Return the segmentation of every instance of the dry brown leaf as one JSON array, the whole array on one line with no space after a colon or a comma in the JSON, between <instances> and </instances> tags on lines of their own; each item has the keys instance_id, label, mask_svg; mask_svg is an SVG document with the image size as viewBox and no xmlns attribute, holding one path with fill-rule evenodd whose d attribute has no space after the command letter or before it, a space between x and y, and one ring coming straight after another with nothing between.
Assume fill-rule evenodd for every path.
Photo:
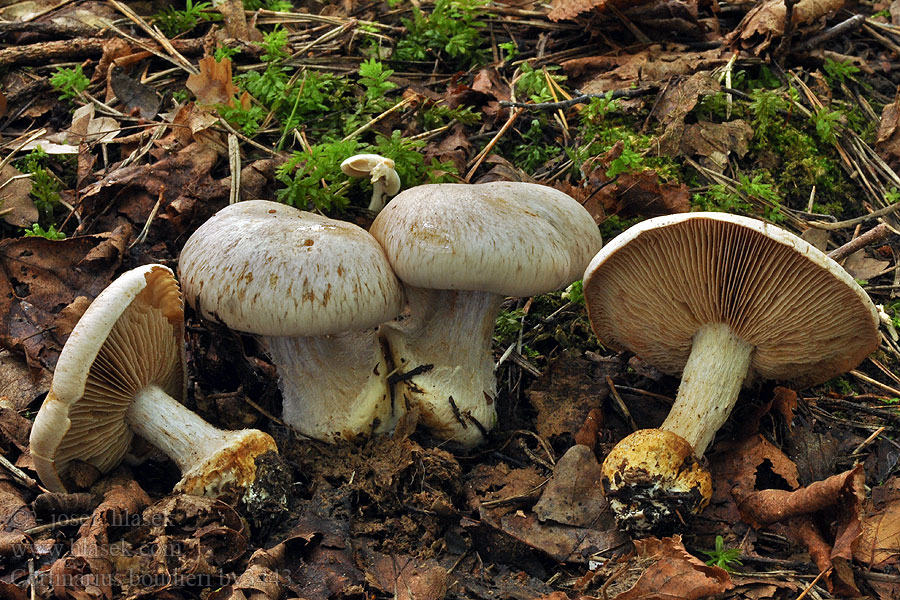
<instances>
[{"instance_id":1,"label":"dry brown leaf","mask_svg":"<svg viewBox=\"0 0 900 600\"><path fill-rule=\"evenodd\" d=\"M729 167L729 155L743 157L749 151L749 143L755 131L749 124L739 118L733 121L721 123L701 122L684 125L680 127L670 127L660 138L657 146L660 153L673 157L682 156L697 156L701 164L707 168L722 173Z\"/></svg>"},{"instance_id":2,"label":"dry brown leaf","mask_svg":"<svg viewBox=\"0 0 900 600\"><path fill-rule=\"evenodd\" d=\"M798 405L798 395L796 391L782 386L776 386L773 392L772 406L781 415L789 430L792 430L792 424L794 417L794 413L797 409Z\"/></svg>"},{"instance_id":3,"label":"dry brown leaf","mask_svg":"<svg viewBox=\"0 0 900 600\"><path fill-rule=\"evenodd\" d=\"M596 408L590 410L581 428L575 433L574 438L576 445L582 445L588 448L593 452L600 439L601 431L603 427L604 420L604 416L601 409Z\"/></svg>"},{"instance_id":4,"label":"dry brown leaf","mask_svg":"<svg viewBox=\"0 0 900 600\"><path fill-rule=\"evenodd\" d=\"M79 295L95 296L108 285L121 262L130 228L121 227L109 233L58 240L33 237L0 240L0 264L3 268L3 274L0 278L0 343L8 349L25 353L30 365L52 368L64 341L55 331L55 315Z\"/></svg>"},{"instance_id":5,"label":"dry brown leaf","mask_svg":"<svg viewBox=\"0 0 900 600\"><path fill-rule=\"evenodd\" d=\"M591 161L585 163L585 168L593 168L587 177L589 183L597 190L592 199L592 203L599 203L607 217L614 215L626 219L639 216L648 217L688 212L690 208L690 191L686 185L675 181L661 182L656 171L648 169L635 173L624 173L617 176L614 183L610 184L610 180L606 177L609 161L614 160L614 156L602 156L597 162Z\"/></svg>"},{"instance_id":6,"label":"dry brown leaf","mask_svg":"<svg viewBox=\"0 0 900 600\"><path fill-rule=\"evenodd\" d=\"M423 560L408 556L389 555L372 552L366 555L366 579L376 588L390 595L395 600L441 600L446 594L450 580L449 573L433 559Z\"/></svg>"},{"instance_id":7,"label":"dry brown leaf","mask_svg":"<svg viewBox=\"0 0 900 600\"><path fill-rule=\"evenodd\" d=\"M861 249L853 253L844 260L842 264L844 268L854 279L861 280L868 280L884 272L890 265L890 261L880 260L874 258L868 257L865 249Z\"/></svg>"},{"instance_id":8,"label":"dry brown leaf","mask_svg":"<svg viewBox=\"0 0 900 600\"><path fill-rule=\"evenodd\" d=\"M121 130L119 123L111 117L95 117L95 109L93 104L87 104L78 108L73 114L72 123L68 131L70 141L75 144L86 143L107 143L112 141Z\"/></svg>"},{"instance_id":9,"label":"dry brown leaf","mask_svg":"<svg viewBox=\"0 0 900 600\"><path fill-rule=\"evenodd\" d=\"M626 88L642 84L661 84L673 78L705 71L710 71L725 64L728 59L727 53L720 49L697 52L669 51L658 45L654 45L634 54L618 54L614 56L591 57L566 61L561 64L569 77L576 80L583 93L604 93L610 90Z\"/></svg>"},{"instance_id":10,"label":"dry brown leaf","mask_svg":"<svg viewBox=\"0 0 900 600\"><path fill-rule=\"evenodd\" d=\"M197 99L197 104L213 106L220 104L233 105L234 99L240 91L233 83L232 76L232 62L228 57L217 62L213 56L206 56L198 61L199 74L192 74L187 78L186 87L192 91Z\"/></svg>"},{"instance_id":11,"label":"dry brown leaf","mask_svg":"<svg viewBox=\"0 0 900 600\"><path fill-rule=\"evenodd\" d=\"M534 507L534 512L541 521L554 521L561 524L605 530L616 529L615 523L601 489L601 468L592 451L585 446L575 444L557 462L550 480L544 488L540 499Z\"/></svg>"},{"instance_id":12,"label":"dry brown leaf","mask_svg":"<svg viewBox=\"0 0 900 600\"><path fill-rule=\"evenodd\" d=\"M688 553L682 544L680 535L669 538L648 538L634 541L637 558L652 561L645 569L636 583L628 590L616 596L613 600L700 600L716 594L720 594L734 587L729 574L722 568L707 565L702 561Z\"/></svg>"},{"instance_id":13,"label":"dry brown leaf","mask_svg":"<svg viewBox=\"0 0 900 600\"><path fill-rule=\"evenodd\" d=\"M451 130L450 134L438 142L429 142L424 149L424 155L426 164L430 164L433 158L440 162L452 162L459 173L464 172L469 156L471 145L462 125L457 125Z\"/></svg>"},{"instance_id":14,"label":"dry brown leaf","mask_svg":"<svg viewBox=\"0 0 900 600\"><path fill-rule=\"evenodd\" d=\"M609 395L609 389L602 374L595 373L595 367L585 359L573 353L562 353L550 366L547 372L534 382L526 391L526 395L537 412L536 423L536 430L541 437L548 439L565 435L574 435L582 426L591 410L601 408L603 399ZM613 365L609 374L617 368Z\"/></svg>"},{"instance_id":15,"label":"dry brown leaf","mask_svg":"<svg viewBox=\"0 0 900 600\"><path fill-rule=\"evenodd\" d=\"M39 219L39 213L30 195L32 187L32 182L30 178L22 177L22 173L10 164L6 164L0 172L0 184L6 183L0 190L0 213L6 223L16 227L29 227ZM21 177L18 179L11 179L15 177Z\"/></svg>"},{"instance_id":16,"label":"dry brown leaf","mask_svg":"<svg viewBox=\"0 0 900 600\"><path fill-rule=\"evenodd\" d=\"M865 494L864 489L865 474L861 464L855 468L793 491L770 489L754 491L739 499L738 506L744 521L757 528L779 522L783 522L789 518L805 514L811 514L828 508L832 508L844 501L846 496L853 497L857 511Z\"/></svg>"},{"instance_id":17,"label":"dry brown leaf","mask_svg":"<svg viewBox=\"0 0 900 600\"><path fill-rule=\"evenodd\" d=\"M786 10L783 0L766 0L752 7L735 30L727 36L728 43L737 43L743 48L759 55L775 42L779 41L784 31ZM824 24L827 17L832 15L843 7L845 0L800 0L794 6L792 19L796 31L807 33L820 29Z\"/></svg>"},{"instance_id":18,"label":"dry brown leaf","mask_svg":"<svg viewBox=\"0 0 900 600\"><path fill-rule=\"evenodd\" d=\"M853 545L853 556L856 560L872 567L879 567L900 562L900 496L894 488L899 483L895 478L885 484L872 489L872 499L866 503L863 513L861 534ZM881 496L887 496L881 501L875 500ZM886 489L891 490L885 494L881 492Z\"/></svg>"},{"instance_id":19,"label":"dry brown leaf","mask_svg":"<svg viewBox=\"0 0 900 600\"><path fill-rule=\"evenodd\" d=\"M609 6L613 6L617 9L622 10L642 4L654 1L655 0L554 0L550 11L548 14L548 18L553 21L567 20L589 11L594 10L598 12L603 11Z\"/></svg>"},{"instance_id":20,"label":"dry brown leaf","mask_svg":"<svg viewBox=\"0 0 900 600\"><path fill-rule=\"evenodd\" d=\"M614 525L605 530L539 522L535 515L521 510L502 516L497 527L504 533L531 548L538 550L559 562L587 563L593 554L620 550L628 544L630 538Z\"/></svg>"},{"instance_id":21,"label":"dry brown leaf","mask_svg":"<svg viewBox=\"0 0 900 600\"><path fill-rule=\"evenodd\" d=\"M51 378L50 370L38 369L30 369L23 358L6 350L0 350L0 398L7 398L11 408L18 410L24 410L40 396L49 390Z\"/></svg>"}]
</instances>

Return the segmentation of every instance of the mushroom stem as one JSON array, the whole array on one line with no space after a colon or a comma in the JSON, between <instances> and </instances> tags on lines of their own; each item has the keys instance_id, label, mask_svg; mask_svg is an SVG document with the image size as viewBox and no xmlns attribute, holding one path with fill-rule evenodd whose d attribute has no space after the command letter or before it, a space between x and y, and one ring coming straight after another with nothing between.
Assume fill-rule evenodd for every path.
<instances>
[{"instance_id":1,"label":"mushroom stem","mask_svg":"<svg viewBox=\"0 0 900 600\"><path fill-rule=\"evenodd\" d=\"M383 333L400 375L422 369L420 373L398 383L397 391L420 410L420 419L437 436L469 448L483 440L483 433L493 427L497 419L495 406L496 388L491 351L492 337L497 313L503 296L487 292L426 289L406 286L410 316L383 324Z\"/></svg>"},{"instance_id":2,"label":"mushroom stem","mask_svg":"<svg viewBox=\"0 0 900 600\"><path fill-rule=\"evenodd\" d=\"M141 437L172 459L179 467L182 473L186 473L229 444L238 432L220 430L207 422L173 398L157 385L150 384L138 391L126 414L126 422L133 432Z\"/></svg>"},{"instance_id":3,"label":"mushroom stem","mask_svg":"<svg viewBox=\"0 0 900 600\"><path fill-rule=\"evenodd\" d=\"M729 326L723 323L709 323L700 327L693 337L690 355L685 365L674 405L660 429L675 433L690 444L696 457L701 458L720 427L725 423L737 400L743 383L748 374L754 347L736 335Z\"/></svg>"},{"instance_id":4,"label":"mushroom stem","mask_svg":"<svg viewBox=\"0 0 900 600\"><path fill-rule=\"evenodd\" d=\"M288 424L304 434L317 439L333 441L340 439L351 440L392 429L403 411L393 406L387 380L388 369L382 348L375 329L338 334L307 337L265 337L263 340L280 374L283 397L283 419Z\"/></svg>"},{"instance_id":5,"label":"mushroom stem","mask_svg":"<svg viewBox=\"0 0 900 600\"><path fill-rule=\"evenodd\" d=\"M151 384L138 391L126 412L125 421L132 431L160 450L175 462L181 470L182 478L175 487L176 492L214 497L220 496L230 488L245 489L253 484L256 474L256 458L268 452L277 452L277 447L269 435L255 429L233 430L221 430L211 425L173 398L157 385Z\"/></svg>"},{"instance_id":6,"label":"mushroom stem","mask_svg":"<svg viewBox=\"0 0 900 600\"><path fill-rule=\"evenodd\" d=\"M369 210L377 213L383 209L385 205L384 197L385 195L385 191L383 181L380 177L379 179L373 179L373 191L368 208Z\"/></svg>"}]
</instances>

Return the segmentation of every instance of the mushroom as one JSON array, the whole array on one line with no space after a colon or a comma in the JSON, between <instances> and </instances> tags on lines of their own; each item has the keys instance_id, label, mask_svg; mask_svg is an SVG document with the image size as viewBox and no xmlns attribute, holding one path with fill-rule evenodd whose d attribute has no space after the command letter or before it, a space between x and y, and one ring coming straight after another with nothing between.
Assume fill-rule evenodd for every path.
<instances>
[{"instance_id":1,"label":"mushroom","mask_svg":"<svg viewBox=\"0 0 900 600\"><path fill-rule=\"evenodd\" d=\"M481 184L434 184L411 188L397 195L376 218L369 232L383 245L393 268L404 285L409 306L403 317L381 326L395 365L403 371L396 388L407 400L418 407L422 421L436 436L466 447L477 445L496 422L496 389L491 352L492 334L500 304L506 295L529 296L562 288L576 280L603 241L590 214L574 198L547 186L517 182L494 182Z\"/></svg>"},{"instance_id":2,"label":"mushroom","mask_svg":"<svg viewBox=\"0 0 900 600\"><path fill-rule=\"evenodd\" d=\"M181 469L182 477L175 489L188 494L218 496L232 486L243 490L255 481L255 457L270 451L278 452L273 438L258 430L223 431L211 425L181 404L186 394L183 307L178 285L171 270L161 265L145 265L122 274L94 299L71 333L59 357L48 394L34 422L30 436L30 448L37 473L50 491L64 492L70 487L67 476L78 461L91 465L104 474L122 462L136 434L169 456Z\"/></svg>"},{"instance_id":3,"label":"mushroom","mask_svg":"<svg viewBox=\"0 0 900 600\"><path fill-rule=\"evenodd\" d=\"M283 398L283 420L306 436L326 441L349 440L392 429L402 412L393 403L387 383L388 368L375 326L398 315L402 307L402 290L379 244L361 227L265 200L250 200L226 206L195 231L182 250L178 268L187 300L203 316L233 329L258 335L278 370Z\"/></svg>"},{"instance_id":4,"label":"mushroom","mask_svg":"<svg viewBox=\"0 0 900 600\"><path fill-rule=\"evenodd\" d=\"M868 296L838 264L799 237L756 219L719 213L690 213L652 218L625 231L595 255L584 275L584 295L592 328L603 345L619 350L629 350L665 373L682 376L675 403L659 430L642 430L628 436L614 448L604 462L603 487L621 523L634 530L649 530L663 524L675 514L697 513L708 503L711 493L710 475L697 464L736 403L741 387L758 378L804 387L820 383L857 366L879 343L877 311ZM671 454L666 460L657 460L662 451Z\"/></svg>"},{"instance_id":5,"label":"mushroom","mask_svg":"<svg viewBox=\"0 0 900 600\"><path fill-rule=\"evenodd\" d=\"M395 168L394 160L374 154L359 154L346 159L342 162L341 169L344 174L357 178L370 176L373 187L373 191L368 210L376 212L381 211L385 204L384 198L397 194L401 186L401 182Z\"/></svg>"}]
</instances>

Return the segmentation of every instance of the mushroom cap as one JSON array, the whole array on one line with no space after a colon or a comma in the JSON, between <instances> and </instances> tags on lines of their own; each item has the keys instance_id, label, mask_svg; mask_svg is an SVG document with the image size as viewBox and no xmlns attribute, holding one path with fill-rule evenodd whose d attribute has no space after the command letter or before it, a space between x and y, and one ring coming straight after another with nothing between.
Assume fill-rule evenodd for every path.
<instances>
[{"instance_id":1,"label":"mushroom cap","mask_svg":"<svg viewBox=\"0 0 900 600\"><path fill-rule=\"evenodd\" d=\"M748 378L756 376L802 387L819 383L852 369L879 345L878 312L866 293L841 266L802 239L778 227L751 218L720 213L689 213L652 218L632 227L607 244L592 260L584 275L584 294L592 328L603 344L618 350L630 350L665 373L679 376L690 354L693 336L702 324L718 322L727 324L737 336L754 346Z\"/></svg>"},{"instance_id":2,"label":"mushroom cap","mask_svg":"<svg viewBox=\"0 0 900 600\"><path fill-rule=\"evenodd\" d=\"M221 322L233 329L268 336L315 336L369 328L396 317L402 308L402 290L379 244L365 230L351 223L331 219L282 204L263 200L250 200L226 206L198 228L183 248L179 263L179 272L186 300L206 318Z\"/></svg>"},{"instance_id":3,"label":"mushroom cap","mask_svg":"<svg viewBox=\"0 0 900 600\"><path fill-rule=\"evenodd\" d=\"M397 195L376 218L370 230L373 236L381 242L398 277L406 284L420 288L482 291L505 295L528 296L561 288L580 278L584 268L602 244L600 233L590 214L573 198L551 187L524 182L492 182L480 184L432 184L410 188Z\"/></svg>"},{"instance_id":4,"label":"mushroom cap","mask_svg":"<svg viewBox=\"0 0 900 600\"><path fill-rule=\"evenodd\" d=\"M601 483L603 491L620 525L632 531L648 531L671 523L677 518L676 514L697 514L708 504L712 496L712 479L710 473L700 465L689 442L674 433L658 429L645 429L636 431L623 439L608 454L601 467Z\"/></svg>"},{"instance_id":5,"label":"mushroom cap","mask_svg":"<svg viewBox=\"0 0 900 600\"><path fill-rule=\"evenodd\" d=\"M133 434L124 420L133 396L146 385L155 384L181 403L186 398L186 367L184 347L183 305L177 282L171 270L163 265L145 265L122 274L95 298L73 329L59 357L48 394L34 422L30 437L30 449L39 478L51 491L66 492L65 477L74 460L88 463L103 473L117 466L131 447Z\"/></svg>"},{"instance_id":6,"label":"mushroom cap","mask_svg":"<svg viewBox=\"0 0 900 600\"><path fill-rule=\"evenodd\" d=\"M370 176L373 183L381 179L384 193L390 196L396 195L402 185L395 168L395 162L391 159L375 154L359 154L346 159L341 164L341 169L344 174L353 177L365 177Z\"/></svg>"}]
</instances>

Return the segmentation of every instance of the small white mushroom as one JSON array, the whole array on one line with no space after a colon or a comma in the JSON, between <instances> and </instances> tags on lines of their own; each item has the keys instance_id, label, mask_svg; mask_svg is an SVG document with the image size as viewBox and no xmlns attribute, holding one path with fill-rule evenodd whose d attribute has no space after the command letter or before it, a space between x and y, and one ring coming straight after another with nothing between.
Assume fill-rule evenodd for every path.
<instances>
[{"instance_id":1,"label":"small white mushroom","mask_svg":"<svg viewBox=\"0 0 900 600\"><path fill-rule=\"evenodd\" d=\"M401 186L401 182L395 168L394 160L374 154L359 154L346 159L341 163L341 169L344 174L355 178L369 177L373 186L373 192L368 210L375 212L382 210L385 204L385 198L397 194Z\"/></svg>"},{"instance_id":2,"label":"small white mushroom","mask_svg":"<svg viewBox=\"0 0 900 600\"><path fill-rule=\"evenodd\" d=\"M653 218L634 226L610 242L593 258L584 275L584 295L593 330L606 347L631 351L665 373L682 377L676 400L660 430L644 430L627 437L610 454L604 464L604 488L620 521L634 530L650 529L676 513L698 512L709 502L709 478L697 477L693 464L701 457L731 413L744 383L759 378L802 387L821 383L858 365L879 344L878 313L868 296L843 268L823 253L793 234L755 219L721 213L690 213ZM668 462L657 472L640 466L648 462L647 454L659 455L663 432L693 448L693 457ZM692 473L693 488L688 490L672 465ZM653 440L653 447L635 440Z\"/></svg>"},{"instance_id":3,"label":"small white mushroom","mask_svg":"<svg viewBox=\"0 0 900 600\"><path fill-rule=\"evenodd\" d=\"M392 402L387 382L388 368L375 326L398 315L402 307L402 289L377 241L361 227L264 200L249 200L225 207L195 231L184 246L178 266L187 301L205 317L234 329L258 335L278 369L283 397L283 420L302 433L320 440L354 439L392 429L403 410Z\"/></svg>"},{"instance_id":4,"label":"small white mushroom","mask_svg":"<svg viewBox=\"0 0 900 600\"><path fill-rule=\"evenodd\" d=\"M72 331L60 355L49 392L35 420L30 437L30 451L42 482L53 492L67 491L67 475L75 461L85 462L105 473L119 464L129 450L136 434L169 456L181 468L182 478L175 491L199 495L218 496L231 485L244 490L255 480L257 455L277 450L273 438L258 430L225 431L215 428L182 405L186 388L183 306L178 285L171 270L161 265L147 265L124 273L95 298Z\"/></svg>"},{"instance_id":5,"label":"small white mushroom","mask_svg":"<svg viewBox=\"0 0 900 600\"><path fill-rule=\"evenodd\" d=\"M482 184L438 184L413 187L396 196L375 219L370 231L384 248L396 274L404 284L408 301L407 315L381 327L396 366L413 376L397 384L398 393L419 407L421 419L434 435L467 447L477 445L496 422L496 384L491 353L492 334L500 304L507 295L529 296L562 288L580 277L584 268L603 242L591 215L574 198L547 186L516 182L495 182Z\"/></svg>"}]
</instances>

